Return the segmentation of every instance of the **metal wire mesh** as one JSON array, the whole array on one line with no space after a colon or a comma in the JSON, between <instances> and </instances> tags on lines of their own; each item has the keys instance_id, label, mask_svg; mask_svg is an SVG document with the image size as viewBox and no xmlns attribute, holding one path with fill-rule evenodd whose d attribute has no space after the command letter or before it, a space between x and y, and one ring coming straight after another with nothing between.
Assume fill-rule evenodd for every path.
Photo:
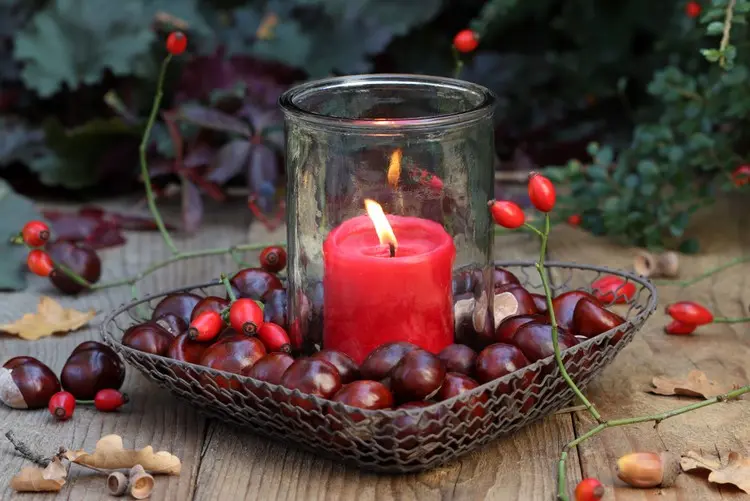
<instances>
[{"instance_id":1,"label":"metal wire mesh","mask_svg":"<svg viewBox=\"0 0 750 501\"><path fill-rule=\"evenodd\" d=\"M422 408L372 411L359 409L249 378L134 350L121 344L122 334L127 328L148 318L155 305L165 296L177 292L190 291L200 295L221 295L224 291L220 283L184 288L149 296L119 308L106 319L101 329L103 339L130 364L150 379L200 410L218 419L236 424L255 433L259 433L367 470L386 472L411 472L429 469L450 461L502 435L510 433L569 404L574 395L562 378L552 356L455 397ZM566 368L578 386L583 388L626 346L657 306L656 290L648 280L630 273L593 266L551 262L546 264L550 271L554 295L573 289L591 290L591 284L604 275L614 275L635 286L636 292L626 303L615 307L626 320L624 324L564 351L563 356ZM497 262L503 267L514 273L531 292L541 290L541 281L532 262Z\"/></svg>"}]
</instances>

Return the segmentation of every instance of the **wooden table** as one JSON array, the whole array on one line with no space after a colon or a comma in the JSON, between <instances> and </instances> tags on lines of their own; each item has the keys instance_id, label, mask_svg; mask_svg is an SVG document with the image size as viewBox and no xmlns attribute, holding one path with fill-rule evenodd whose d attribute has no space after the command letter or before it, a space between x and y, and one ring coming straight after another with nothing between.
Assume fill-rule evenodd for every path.
<instances>
[{"instance_id":1,"label":"wooden table","mask_svg":"<svg viewBox=\"0 0 750 501\"><path fill-rule=\"evenodd\" d=\"M184 463L181 477L159 477L153 499L186 500L427 500L553 500L556 489L555 466L562 446L593 425L584 412L552 416L468 455L451 464L422 474L391 476L364 473L208 419L130 369L123 389L131 395L132 403L121 413L105 414L81 407L70 422L54 422L46 411L17 411L0 406L0 431L12 429L40 452L52 453L60 446L92 449L100 436L116 432L124 437L126 447L152 446L174 452ZM726 383L747 384L750 355L750 328L746 325L711 325L688 337L667 336L661 331L668 320L660 307L634 341L586 392L606 417L623 417L660 411L685 404L686 399L656 396L645 392L654 375L683 376L697 367L711 378ZM626 487L615 478L612 468L618 456L636 450L700 451L725 457L731 449L750 455L750 400L714 406L663 422L656 430L649 424L608 430L574 450L568 462L568 479L573 486L584 476L595 476L608 486L607 500L691 501L750 498L735 488L714 486L698 476L682 475L674 489L640 491ZM750 250L750 234L747 221L748 204L726 203L697 220L693 234L701 240L703 254L682 260L683 276L692 276ZM660 287L661 305L682 299L699 300L724 317L747 314L750 297L750 265L740 266L710 278L690 288ZM552 259L630 268L634 249L623 248L574 228L556 228L549 247ZM90 500L106 498L103 479L76 467L60 495L14 495L8 487L10 478L27 463L0 437L0 499L48 500L55 499ZM87 330L31 342L0 336L0 361L18 355L33 355L59 371L73 348L84 340L99 338L97 328L104 315L99 315ZM198 236L176 239L183 250L225 246L246 241L247 231L240 208L214 208ZM131 234L125 248L105 251L105 279L130 275L167 254L157 234ZM213 279L233 266L227 257L177 262L142 281L141 292L152 292ZM44 279L34 279L27 292L0 294L0 324L17 318L20 313L34 310L40 294L54 294ZM66 307L95 308L104 314L129 299L127 287L74 298L58 297ZM496 255L506 259L535 257L537 243L531 236L518 234L497 238ZM264 239L263 231L253 227L255 242Z\"/></svg>"}]
</instances>

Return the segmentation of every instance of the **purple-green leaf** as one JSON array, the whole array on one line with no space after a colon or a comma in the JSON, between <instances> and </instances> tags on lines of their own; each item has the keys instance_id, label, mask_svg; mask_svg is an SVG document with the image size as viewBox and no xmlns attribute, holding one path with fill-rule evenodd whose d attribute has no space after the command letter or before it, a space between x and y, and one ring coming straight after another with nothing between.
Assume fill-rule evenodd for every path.
<instances>
[{"instance_id":1,"label":"purple-green leaf","mask_svg":"<svg viewBox=\"0 0 750 501\"><path fill-rule=\"evenodd\" d=\"M177 114L177 118L192 123L201 127L224 132L238 134L247 137L252 136L252 131L249 125L241 120L233 116L215 109L205 107L196 105L190 105L179 108Z\"/></svg>"},{"instance_id":2,"label":"purple-green leaf","mask_svg":"<svg viewBox=\"0 0 750 501\"><path fill-rule=\"evenodd\" d=\"M252 145L247 139L236 139L227 143L220 148L216 155L212 166L212 170L207 174L206 179L220 185L225 183L237 174L247 165Z\"/></svg>"},{"instance_id":3,"label":"purple-green leaf","mask_svg":"<svg viewBox=\"0 0 750 501\"><path fill-rule=\"evenodd\" d=\"M194 232L199 226L203 216L203 203L199 188L194 184L184 177L182 177L182 211L183 227L186 232Z\"/></svg>"}]
</instances>

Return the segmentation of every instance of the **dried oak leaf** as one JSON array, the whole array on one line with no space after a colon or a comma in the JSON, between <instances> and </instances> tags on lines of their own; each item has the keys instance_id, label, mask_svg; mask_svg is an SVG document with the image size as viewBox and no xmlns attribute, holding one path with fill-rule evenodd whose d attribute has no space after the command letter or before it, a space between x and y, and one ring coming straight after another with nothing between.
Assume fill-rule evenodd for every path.
<instances>
[{"instance_id":1,"label":"dried oak leaf","mask_svg":"<svg viewBox=\"0 0 750 501\"><path fill-rule=\"evenodd\" d=\"M730 390L719 383L709 380L703 371L692 370L685 379L674 379L661 376L654 377L652 381L654 388L650 390L651 393L670 396L675 395L704 398L707 399L725 393Z\"/></svg>"},{"instance_id":2,"label":"dried oak leaf","mask_svg":"<svg viewBox=\"0 0 750 501\"><path fill-rule=\"evenodd\" d=\"M720 484L732 484L750 495L750 458L744 458L741 454L734 452L729 452L727 464L723 465L716 459L712 457L705 457L693 451L688 451L681 459L680 465L683 471L690 471L698 469L711 471L708 477L709 482Z\"/></svg>"},{"instance_id":3,"label":"dried oak leaf","mask_svg":"<svg viewBox=\"0 0 750 501\"><path fill-rule=\"evenodd\" d=\"M65 467L56 456L46 468L31 466L25 467L16 475L11 479L11 488L18 492L56 492L60 491L65 482L67 471Z\"/></svg>"},{"instance_id":4,"label":"dried oak leaf","mask_svg":"<svg viewBox=\"0 0 750 501\"><path fill-rule=\"evenodd\" d=\"M64 308L50 297L42 296L37 307L37 313L26 313L17 321L7 324L0 324L0 331L18 335L21 339L34 340L60 332L68 332L76 330L88 323L97 313L92 309L87 312Z\"/></svg>"},{"instance_id":5,"label":"dried oak leaf","mask_svg":"<svg viewBox=\"0 0 750 501\"><path fill-rule=\"evenodd\" d=\"M122 469L131 468L139 463L145 470L157 474L179 475L181 470L181 463L179 458L166 451L154 452L152 446L147 446L139 450L124 449L122 438L117 435L113 434L102 437L97 443L93 453L89 453L84 450L67 451L64 456L72 462L102 469Z\"/></svg>"}]
</instances>

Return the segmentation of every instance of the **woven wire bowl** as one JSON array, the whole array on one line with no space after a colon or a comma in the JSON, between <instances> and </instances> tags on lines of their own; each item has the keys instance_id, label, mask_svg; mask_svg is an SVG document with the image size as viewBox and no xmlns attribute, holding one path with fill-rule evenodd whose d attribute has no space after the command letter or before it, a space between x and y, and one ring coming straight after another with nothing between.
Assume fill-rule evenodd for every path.
<instances>
[{"instance_id":1,"label":"woven wire bowl","mask_svg":"<svg viewBox=\"0 0 750 501\"><path fill-rule=\"evenodd\" d=\"M252 431L366 470L385 472L412 472L426 470L453 460L502 435L508 434L571 403L574 395L562 378L552 356L453 398L421 408L372 411L358 409L249 378L134 350L121 344L122 334L128 327L149 317L155 305L167 294L188 291L201 295L222 295L226 292L220 283L183 288L146 297L119 308L106 319L100 328L105 342L148 378L209 415ZM584 388L632 339L637 331L654 311L657 303L656 289L648 280L630 273L585 265L551 262L546 264L551 274L553 295L576 289L591 291L591 283L605 275L616 275L635 285L637 291L628 303L614 308L627 320L624 324L564 351L563 356L566 368L578 386ZM530 292L541 292L541 283L533 262L496 262L513 273Z\"/></svg>"}]
</instances>

